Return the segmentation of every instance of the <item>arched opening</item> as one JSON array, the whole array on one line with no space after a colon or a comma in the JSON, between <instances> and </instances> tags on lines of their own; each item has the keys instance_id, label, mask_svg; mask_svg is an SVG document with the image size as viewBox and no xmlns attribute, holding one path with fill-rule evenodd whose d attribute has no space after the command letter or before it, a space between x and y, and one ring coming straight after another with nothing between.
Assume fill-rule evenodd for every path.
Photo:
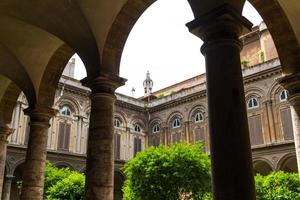
<instances>
[{"instance_id":1,"label":"arched opening","mask_svg":"<svg viewBox=\"0 0 300 200\"><path fill-rule=\"evenodd\" d=\"M253 168L254 174L260 174L264 176L265 176L272 172L273 170L269 163L266 161L262 160L258 160L253 163Z\"/></svg>"},{"instance_id":2,"label":"arched opening","mask_svg":"<svg viewBox=\"0 0 300 200\"><path fill-rule=\"evenodd\" d=\"M279 166L279 170L281 170L287 172L293 173L297 173L298 171L296 156L295 155L293 156L289 156L285 158L280 162Z\"/></svg>"},{"instance_id":3,"label":"arched opening","mask_svg":"<svg viewBox=\"0 0 300 200\"><path fill-rule=\"evenodd\" d=\"M125 179L123 174L119 171L115 171L114 174L114 200L122 200L123 198L123 193L122 189Z\"/></svg>"},{"instance_id":4,"label":"arched opening","mask_svg":"<svg viewBox=\"0 0 300 200\"><path fill-rule=\"evenodd\" d=\"M21 193L20 182L21 181L23 180L23 173L24 163L18 164L14 171L13 174L14 177L12 181L11 188L10 196L10 200L19 200L20 198Z\"/></svg>"}]
</instances>

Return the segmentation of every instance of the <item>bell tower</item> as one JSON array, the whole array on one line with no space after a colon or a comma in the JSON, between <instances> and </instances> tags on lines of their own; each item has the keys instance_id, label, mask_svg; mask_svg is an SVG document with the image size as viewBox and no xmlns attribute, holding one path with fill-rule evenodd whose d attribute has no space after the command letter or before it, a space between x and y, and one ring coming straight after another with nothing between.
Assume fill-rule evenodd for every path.
<instances>
[{"instance_id":1,"label":"bell tower","mask_svg":"<svg viewBox=\"0 0 300 200\"><path fill-rule=\"evenodd\" d=\"M144 91L144 97L150 96L151 94L151 93L153 86L153 81L151 80L149 71L147 71L146 78L143 83Z\"/></svg>"}]
</instances>

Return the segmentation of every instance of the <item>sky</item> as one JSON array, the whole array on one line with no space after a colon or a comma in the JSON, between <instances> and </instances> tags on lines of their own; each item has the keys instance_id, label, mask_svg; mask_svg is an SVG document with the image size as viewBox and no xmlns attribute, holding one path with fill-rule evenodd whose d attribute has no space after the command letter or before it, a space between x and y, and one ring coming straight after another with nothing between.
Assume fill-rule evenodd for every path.
<instances>
[{"instance_id":1,"label":"sky","mask_svg":"<svg viewBox=\"0 0 300 200\"><path fill-rule=\"evenodd\" d=\"M140 97L144 95L143 82L146 77L147 70L150 72L150 76L154 83L152 92L200 74L205 73L205 64L203 55L199 52L202 42L199 38L190 33L185 25L194 19L192 12L186 0L158 0L147 9L139 19L133 28L126 42L121 59L120 70L120 76L127 79L126 85L119 88L116 92L135 97ZM256 10L247 2L246 3L242 14L255 25L258 25L262 20ZM83 64L78 55L73 55L76 59L75 74L75 78L80 79L84 78L86 74ZM131 93L134 86L135 92ZM172 9L169 8L172 2Z\"/></svg>"}]
</instances>

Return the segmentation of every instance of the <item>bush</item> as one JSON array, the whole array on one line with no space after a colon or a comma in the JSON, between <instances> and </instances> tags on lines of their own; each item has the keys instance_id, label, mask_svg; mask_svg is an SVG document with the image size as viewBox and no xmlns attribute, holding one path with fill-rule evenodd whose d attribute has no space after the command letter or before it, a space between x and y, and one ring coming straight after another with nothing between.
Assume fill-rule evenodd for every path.
<instances>
[{"instance_id":1,"label":"bush","mask_svg":"<svg viewBox=\"0 0 300 200\"><path fill-rule=\"evenodd\" d=\"M84 196L85 176L81 173L73 172L73 173L69 175L69 176L58 182L50 188L48 194L47 199L50 200L84 200Z\"/></svg>"},{"instance_id":2,"label":"bush","mask_svg":"<svg viewBox=\"0 0 300 200\"><path fill-rule=\"evenodd\" d=\"M203 151L203 146L199 143L194 145L190 144L177 144L169 147L165 146L153 147L147 149L143 152L138 153L136 157L126 163L124 167L124 171L127 179L123 188L124 196L124 200L170 200L187 199L199 200L206 199L211 189L210 178L210 163L207 155Z\"/></svg>"},{"instance_id":3,"label":"bush","mask_svg":"<svg viewBox=\"0 0 300 200\"><path fill-rule=\"evenodd\" d=\"M256 175L255 177L257 200L300 200L300 183L299 174L287 173L280 171L278 172L273 172L270 174L266 176Z\"/></svg>"}]
</instances>

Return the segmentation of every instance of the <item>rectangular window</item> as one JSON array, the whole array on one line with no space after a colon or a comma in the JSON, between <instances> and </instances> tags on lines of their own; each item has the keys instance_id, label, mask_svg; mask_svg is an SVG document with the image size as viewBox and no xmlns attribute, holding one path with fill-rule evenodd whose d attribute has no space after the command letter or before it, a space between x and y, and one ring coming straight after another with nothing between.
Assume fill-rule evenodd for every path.
<instances>
[{"instance_id":1,"label":"rectangular window","mask_svg":"<svg viewBox=\"0 0 300 200\"><path fill-rule=\"evenodd\" d=\"M249 130L251 145L257 145L262 144L264 143L263 139L263 135L261 121L261 116L259 115L254 115L256 116L252 116L248 117Z\"/></svg>"},{"instance_id":2,"label":"rectangular window","mask_svg":"<svg viewBox=\"0 0 300 200\"><path fill-rule=\"evenodd\" d=\"M200 128L196 128L195 131L195 141L201 141L204 147L205 145L205 137L204 128L202 127Z\"/></svg>"},{"instance_id":3,"label":"rectangular window","mask_svg":"<svg viewBox=\"0 0 300 200\"><path fill-rule=\"evenodd\" d=\"M69 150L70 133L71 126L70 124L64 123L59 123L59 129L58 146L58 150L70 151Z\"/></svg>"},{"instance_id":4,"label":"rectangular window","mask_svg":"<svg viewBox=\"0 0 300 200\"><path fill-rule=\"evenodd\" d=\"M120 159L120 143L121 135L116 132L115 134L114 141L114 147L115 159Z\"/></svg>"},{"instance_id":5,"label":"rectangular window","mask_svg":"<svg viewBox=\"0 0 300 200\"><path fill-rule=\"evenodd\" d=\"M281 109L280 114L281 112L281 117L282 129L285 141L286 140L292 140L294 139L292 123L291 114L290 108L286 108L288 109Z\"/></svg>"},{"instance_id":6,"label":"rectangular window","mask_svg":"<svg viewBox=\"0 0 300 200\"><path fill-rule=\"evenodd\" d=\"M134 156L135 156L137 152L141 151L141 138L137 136L135 136L134 139Z\"/></svg>"},{"instance_id":7,"label":"rectangular window","mask_svg":"<svg viewBox=\"0 0 300 200\"><path fill-rule=\"evenodd\" d=\"M25 135L24 144L27 145L28 143L30 130L30 126L29 123L30 119L27 115L26 117L25 121L26 119L25 128Z\"/></svg>"}]
</instances>

